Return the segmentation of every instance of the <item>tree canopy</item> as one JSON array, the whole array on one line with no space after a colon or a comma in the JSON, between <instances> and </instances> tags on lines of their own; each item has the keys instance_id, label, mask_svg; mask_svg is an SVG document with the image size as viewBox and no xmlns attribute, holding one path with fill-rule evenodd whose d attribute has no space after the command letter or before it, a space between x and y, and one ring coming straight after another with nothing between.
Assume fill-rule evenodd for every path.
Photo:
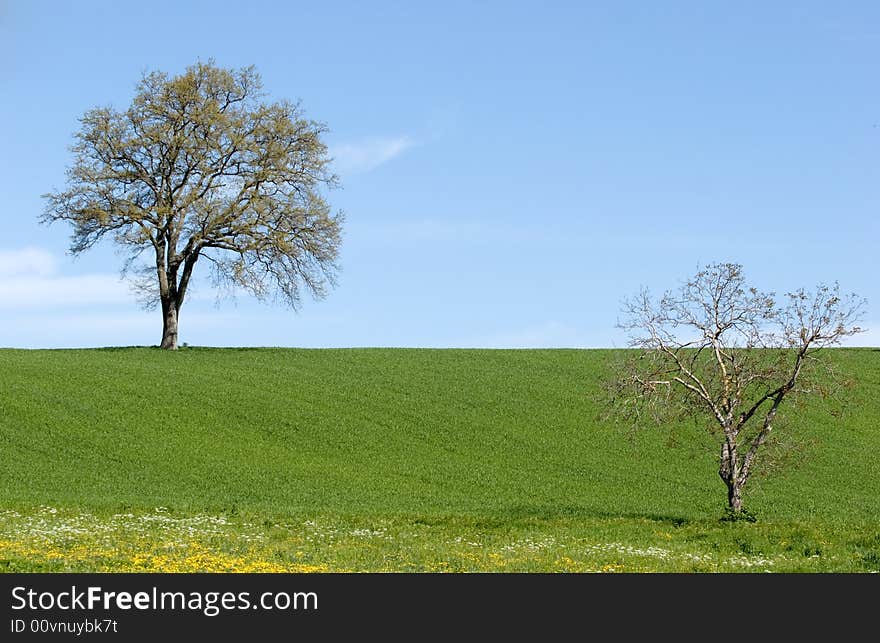
<instances>
[{"instance_id":1,"label":"tree canopy","mask_svg":"<svg viewBox=\"0 0 880 643\"><path fill-rule=\"evenodd\" d=\"M842 295L838 285L820 285L810 292L802 288L786 294L779 304L775 295L747 285L741 264L717 263L700 270L679 287L655 299L645 290L625 303L621 327L629 333L632 346L640 350L620 368L612 387L616 409L639 423L644 416L662 423L685 417L699 417L720 440L719 473L728 490L728 507L735 515L743 511L742 492L778 423L782 402L823 395L831 390L837 379L823 350L862 330L857 324L864 302L856 295Z\"/></svg>"},{"instance_id":2,"label":"tree canopy","mask_svg":"<svg viewBox=\"0 0 880 643\"><path fill-rule=\"evenodd\" d=\"M66 189L47 194L43 222L68 221L73 227L71 251L79 254L107 236L126 250L126 269L141 272L140 283L148 302L161 305L163 320L162 348L177 348L178 318L197 262L202 258L211 265L214 285L240 287L261 299L276 298L296 309L305 290L320 299L335 281L343 215L332 212L322 190L337 184L324 141L327 126L306 118L300 105L287 101L266 102L259 74L251 67L235 70L219 68L210 62L195 64L174 78L159 70L143 75L133 100L124 112L103 106L85 112L76 136Z\"/></svg>"}]
</instances>

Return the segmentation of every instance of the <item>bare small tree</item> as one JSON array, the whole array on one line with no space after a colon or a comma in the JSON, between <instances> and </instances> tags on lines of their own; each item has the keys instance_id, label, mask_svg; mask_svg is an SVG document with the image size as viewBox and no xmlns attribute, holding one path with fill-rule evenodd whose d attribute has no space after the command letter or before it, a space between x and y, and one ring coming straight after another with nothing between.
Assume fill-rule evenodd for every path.
<instances>
[{"instance_id":1,"label":"bare small tree","mask_svg":"<svg viewBox=\"0 0 880 643\"><path fill-rule=\"evenodd\" d=\"M801 289L787 294L779 306L774 295L747 286L740 264L718 263L702 269L675 291L669 291L655 301L646 290L624 304L624 320L618 325L629 333L630 345L641 350L624 364L613 383L615 409L632 419L646 414L660 422L687 417L706 417L711 432L720 438L719 474L726 486L729 510L736 516L743 511L743 491L778 420L778 412L784 401L827 392L836 377L820 351L862 330L857 325L865 302L854 295L841 296L838 286L819 285L812 293Z\"/></svg>"},{"instance_id":2,"label":"bare small tree","mask_svg":"<svg viewBox=\"0 0 880 643\"><path fill-rule=\"evenodd\" d=\"M179 316L197 263L201 258L212 265L216 283L242 287L260 299L272 295L297 308L303 288L319 298L334 281L342 215L332 214L320 190L336 183L322 136L327 128L305 117L297 103L263 101L260 77L252 67L236 70L219 69L210 62L194 64L176 78L159 71L143 75L132 103L124 112L109 108L94 108L82 116L66 190L48 194L43 222L68 221L73 227L71 253L83 252L102 239L110 238L127 252L126 269L141 273L140 289L149 304L161 304L163 324L161 348L177 349ZM145 266L136 263L144 253L148 258Z\"/></svg>"}]
</instances>

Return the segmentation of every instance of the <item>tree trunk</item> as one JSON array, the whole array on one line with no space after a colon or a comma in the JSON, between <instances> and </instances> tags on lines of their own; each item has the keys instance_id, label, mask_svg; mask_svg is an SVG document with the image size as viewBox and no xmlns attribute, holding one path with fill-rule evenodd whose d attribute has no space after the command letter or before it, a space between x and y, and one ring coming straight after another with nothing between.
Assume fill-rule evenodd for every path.
<instances>
[{"instance_id":1,"label":"tree trunk","mask_svg":"<svg viewBox=\"0 0 880 643\"><path fill-rule=\"evenodd\" d=\"M729 507L735 515L742 512L742 487L736 479L727 482L728 490L728 501Z\"/></svg>"},{"instance_id":2,"label":"tree trunk","mask_svg":"<svg viewBox=\"0 0 880 643\"><path fill-rule=\"evenodd\" d=\"M166 300L163 299L162 303L163 317L163 333L160 347L169 350L178 350L178 309L176 304L172 299Z\"/></svg>"},{"instance_id":3,"label":"tree trunk","mask_svg":"<svg viewBox=\"0 0 880 643\"><path fill-rule=\"evenodd\" d=\"M726 438L722 445L719 470L719 475L725 483L728 489L728 505L734 514L739 514L742 510L742 485L740 481L740 473L736 446L734 440L729 441Z\"/></svg>"}]
</instances>

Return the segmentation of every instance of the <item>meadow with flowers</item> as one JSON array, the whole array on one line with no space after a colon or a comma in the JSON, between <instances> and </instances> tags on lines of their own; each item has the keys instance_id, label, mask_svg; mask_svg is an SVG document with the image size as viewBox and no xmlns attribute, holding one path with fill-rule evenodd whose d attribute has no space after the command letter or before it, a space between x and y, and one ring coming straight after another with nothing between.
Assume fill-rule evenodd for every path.
<instances>
[{"instance_id":1,"label":"meadow with flowers","mask_svg":"<svg viewBox=\"0 0 880 643\"><path fill-rule=\"evenodd\" d=\"M834 402L812 403L790 418L788 461L747 489L746 504L759 521L723 523L723 482L718 478L714 442L699 425L629 431L606 417L602 381L619 352L609 350L216 349L187 347L175 353L150 349L0 350L0 571L410 572L533 571L547 572L880 571L880 350L835 349L835 364L853 382Z\"/></svg>"}]
</instances>

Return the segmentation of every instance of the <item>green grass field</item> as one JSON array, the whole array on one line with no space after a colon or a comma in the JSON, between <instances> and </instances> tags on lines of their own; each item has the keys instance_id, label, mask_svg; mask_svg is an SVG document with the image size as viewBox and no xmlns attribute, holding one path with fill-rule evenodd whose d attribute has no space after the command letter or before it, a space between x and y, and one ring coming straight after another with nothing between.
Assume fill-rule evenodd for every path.
<instances>
[{"instance_id":1,"label":"green grass field","mask_svg":"<svg viewBox=\"0 0 880 643\"><path fill-rule=\"evenodd\" d=\"M603 417L601 385L616 354L611 350L221 349L186 348L174 354L147 348L82 350L0 350L0 570L15 571L880 571L880 354L877 349L839 349L832 356L855 384L837 403L807 407L790 428L804 446L789 469L749 483L745 505L759 517L758 523L721 523L726 490L716 473L716 446L698 426L676 426L674 445L668 431L648 426L634 439Z\"/></svg>"}]
</instances>

